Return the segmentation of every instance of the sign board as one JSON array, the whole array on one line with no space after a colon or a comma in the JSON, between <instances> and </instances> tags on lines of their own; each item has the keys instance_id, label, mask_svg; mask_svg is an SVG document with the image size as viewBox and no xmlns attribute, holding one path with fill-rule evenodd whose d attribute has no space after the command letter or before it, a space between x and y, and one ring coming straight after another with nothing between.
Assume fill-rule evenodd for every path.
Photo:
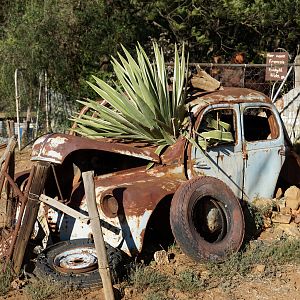
<instances>
[{"instance_id":1,"label":"sign board","mask_svg":"<svg viewBox=\"0 0 300 300\"><path fill-rule=\"evenodd\" d=\"M288 52L269 52L268 51L267 56L266 64L271 65L266 67L265 80L268 81L282 81L285 77L287 73L288 56Z\"/></svg>"}]
</instances>

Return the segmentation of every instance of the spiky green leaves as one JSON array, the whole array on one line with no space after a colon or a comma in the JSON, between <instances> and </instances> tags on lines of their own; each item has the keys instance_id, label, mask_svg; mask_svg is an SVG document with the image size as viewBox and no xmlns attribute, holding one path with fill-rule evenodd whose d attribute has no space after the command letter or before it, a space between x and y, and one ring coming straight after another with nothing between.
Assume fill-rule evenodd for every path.
<instances>
[{"instance_id":1,"label":"spiky green leaves","mask_svg":"<svg viewBox=\"0 0 300 300\"><path fill-rule=\"evenodd\" d=\"M88 83L98 94L110 104L110 107L106 107L93 100L78 101L89 108L93 111L97 113L92 116L84 115L73 119L78 124L78 128L74 130L83 135L91 137L108 137L117 139L141 141L161 145L169 145L174 143L179 135L180 128L184 118L185 112L185 90L184 86L187 73L187 60L184 55L184 48L180 59L176 45L175 47L173 84L171 89L169 85L167 73L163 52L159 48L157 44L153 44L155 57L153 62L150 61L143 48L139 44L136 48L136 60L123 46L124 56L119 53L119 60L112 58L113 67L121 87L113 88L100 79L95 77L96 84Z\"/></svg>"}]
</instances>

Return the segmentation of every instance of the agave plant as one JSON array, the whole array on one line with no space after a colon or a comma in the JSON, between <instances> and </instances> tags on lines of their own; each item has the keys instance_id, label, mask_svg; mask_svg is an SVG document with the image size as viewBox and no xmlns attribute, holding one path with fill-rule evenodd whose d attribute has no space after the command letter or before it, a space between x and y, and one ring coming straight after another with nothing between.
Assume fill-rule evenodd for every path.
<instances>
[{"instance_id":1,"label":"agave plant","mask_svg":"<svg viewBox=\"0 0 300 300\"><path fill-rule=\"evenodd\" d=\"M187 60L183 48L181 59L175 44L174 67L173 82L170 89L168 82L167 70L162 50L160 50L157 44L153 44L155 58L152 63L139 43L136 49L136 60L123 46L124 56L118 53L119 61L115 58L112 58L113 67L119 83L115 88L112 87L99 78L95 77L95 84L87 82L98 94L103 99L109 103L109 107L101 105L100 103L89 99L85 101L78 101L82 104L88 107L93 111L93 115L85 115L74 117L73 119L77 124L77 128L73 130L82 135L95 138L102 137L107 137L116 139L140 141L160 145L170 145L174 143L179 135L181 126L185 115L185 103L186 93L185 85L187 73Z\"/></svg>"}]
</instances>

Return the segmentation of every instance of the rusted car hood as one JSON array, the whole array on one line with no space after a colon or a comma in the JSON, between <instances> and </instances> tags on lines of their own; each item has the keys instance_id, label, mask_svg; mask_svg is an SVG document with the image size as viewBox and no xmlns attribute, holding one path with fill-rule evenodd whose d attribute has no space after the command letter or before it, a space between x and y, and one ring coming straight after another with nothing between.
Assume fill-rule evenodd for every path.
<instances>
[{"instance_id":1,"label":"rusted car hood","mask_svg":"<svg viewBox=\"0 0 300 300\"><path fill-rule=\"evenodd\" d=\"M94 140L86 138L64 134L48 134L41 137L33 144L31 161L43 161L52 162L60 165L68 155L74 151L87 149L97 150L116 153L148 160L153 162L160 163L160 158L155 152L155 148L145 147L141 147L139 148L132 145L113 142L110 142L104 139L102 140Z\"/></svg>"}]
</instances>

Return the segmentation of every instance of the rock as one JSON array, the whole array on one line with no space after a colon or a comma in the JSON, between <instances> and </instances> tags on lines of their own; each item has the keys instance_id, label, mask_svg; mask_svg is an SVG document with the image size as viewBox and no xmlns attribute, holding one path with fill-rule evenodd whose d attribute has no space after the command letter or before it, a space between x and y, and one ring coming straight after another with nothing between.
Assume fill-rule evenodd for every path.
<instances>
[{"instance_id":1,"label":"rock","mask_svg":"<svg viewBox=\"0 0 300 300\"><path fill-rule=\"evenodd\" d=\"M264 218L264 227L265 229L273 227L272 226L272 222L271 218L267 217L269 218Z\"/></svg>"},{"instance_id":2,"label":"rock","mask_svg":"<svg viewBox=\"0 0 300 300\"><path fill-rule=\"evenodd\" d=\"M134 293L134 289L131 287L126 287L124 290L124 295L126 299L131 299Z\"/></svg>"},{"instance_id":3,"label":"rock","mask_svg":"<svg viewBox=\"0 0 300 300\"><path fill-rule=\"evenodd\" d=\"M288 207L292 209L293 210L298 210L298 209L300 205L300 201L296 199L292 199L288 198L286 200L286 207Z\"/></svg>"},{"instance_id":4,"label":"rock","mask_svg":"<svg viewBox=\"0 0 300 300\"><path fill-rule=\"evenodd\" d=\"M197 74L193 75L193 76L191 79L191 83L194 88L197 88L202 89L206 91L213 91L217 90L220 86L220 82L212 77L198 66L197 67Z\"/></svg>"},{"instance_id":5,"label":"rock","mask_svg":"<svg viewBox=\"0 0 300 300\"><path fill-rule=\"evenodd\" d=\"M202 271L200 274L201 279L206 280L208 280L211 276L211 272L208 270L204 270L206 271Z\"/></svg>"},{"instance_id":6,"label":"rock","mask_svg":"<svg viewBox=\"0 0 300 300\"><path fill-rule=\"evenodd\" d=\"M277 199L276 203L277 207L279 210L280 212L281 210L281 209L286 207L286 202L285 198L280 198L282 199Z\"/></svg>"},{"instance_id":7,"label":"rock","mask_svg":"<svg viewBox=\"0 0 300 300\"><path fill-rule=\"evenodd\" d=\"M252 273L257 274L262 274L265 270L265 265L261 264L258 264L254 266L252 270Z\"/></svg>"},{"instance_id":8,"label":"rock","mask_svg":"<svg viewBox=\"0 0 300 300\"><path fill-rule=\"evenodd\" d=\"M298 224L300 223L300 215L296 215L296 216L294 220L295 223Z\"/></svg>"},{"instance_id":9,"label":"rock","mask_svg":"<svg viewBox=\"0 0 300 300\"><path fill-rule=\"evenodd\" d=\"M280 199L283 195L283 192L281 188L278 188L276 192L275 197L276 199Z\"/></svg>"},{"instance_id":10,"label":"rock","mask_svg":"<svg viewBox=\"0 0 300 300\"><path fill-rule=\"evenodd\" d=\"M164 264L168 264L169 262L169 258L167 252L164 250L160 250L162 251L156 251L154 254L154 258L155 262L159 265Z\"/></svg>"},{"instance_id":11,"label":"rock","mask_svg":"<svg viewBox=\"0 0 300 300\"><path fill-rule=\"evenodd\" d=\"M284 196L288 198L295 199L299 199L300 197L300 190L299 188L295 186L292 186L290 187L285 191Z\"/></svg>"},{"instance_id":12,"label":"rock","mask_svg":"<svg viewBox=\"0 0 300 300\"><path fill-rule=\"evenodd\" d=\"M283 233L289 236L297 238L300 238L300 233L299 229L295 223L290 223L292 224L279 224L276 228L274 234Z\"/></svg>"},{"instance_id":13,"label":"rock","mask_svg":"<svg viewBox=\"0 0 300 300\"><path fill-rule=\"evenodd\" d=\"M284 215L292 214L291 213L291 208L289 207L284 207L280 208L280 213Z\"/></svg>"},{"instance_id":14,"label":"rock","mask_svg":"<svg viewBox=\"0 0 300 300\"><path fill-rule=\"evenodd\" d=\"M295 186L291 186L291 187L287 189L284 195L286 200L286 207L290 207L292 209L296 210L299 208L300 204L300 189Z\"/></svg>"},{"instance_id":15,"label":"rock","mask_svg":"<svg viewBox=\"0 0 300 300\"><path fill-rule=\"evenodd\" d=\"M272 216L272 222L277 223L288 224L290 223L292 218L291 214L283 214L273 213Z\"/></svg>"},{"instance_id":16,"label":"rock","mask_svg":"<svg viewBox=\"0 0 300 300\"><path fill-rule=\"evenodd\" d=\"M24 280L16 279L12 281L11 284L12 289L18 290L24 287L26 283Z\"/></svg>"}]
</instances>

